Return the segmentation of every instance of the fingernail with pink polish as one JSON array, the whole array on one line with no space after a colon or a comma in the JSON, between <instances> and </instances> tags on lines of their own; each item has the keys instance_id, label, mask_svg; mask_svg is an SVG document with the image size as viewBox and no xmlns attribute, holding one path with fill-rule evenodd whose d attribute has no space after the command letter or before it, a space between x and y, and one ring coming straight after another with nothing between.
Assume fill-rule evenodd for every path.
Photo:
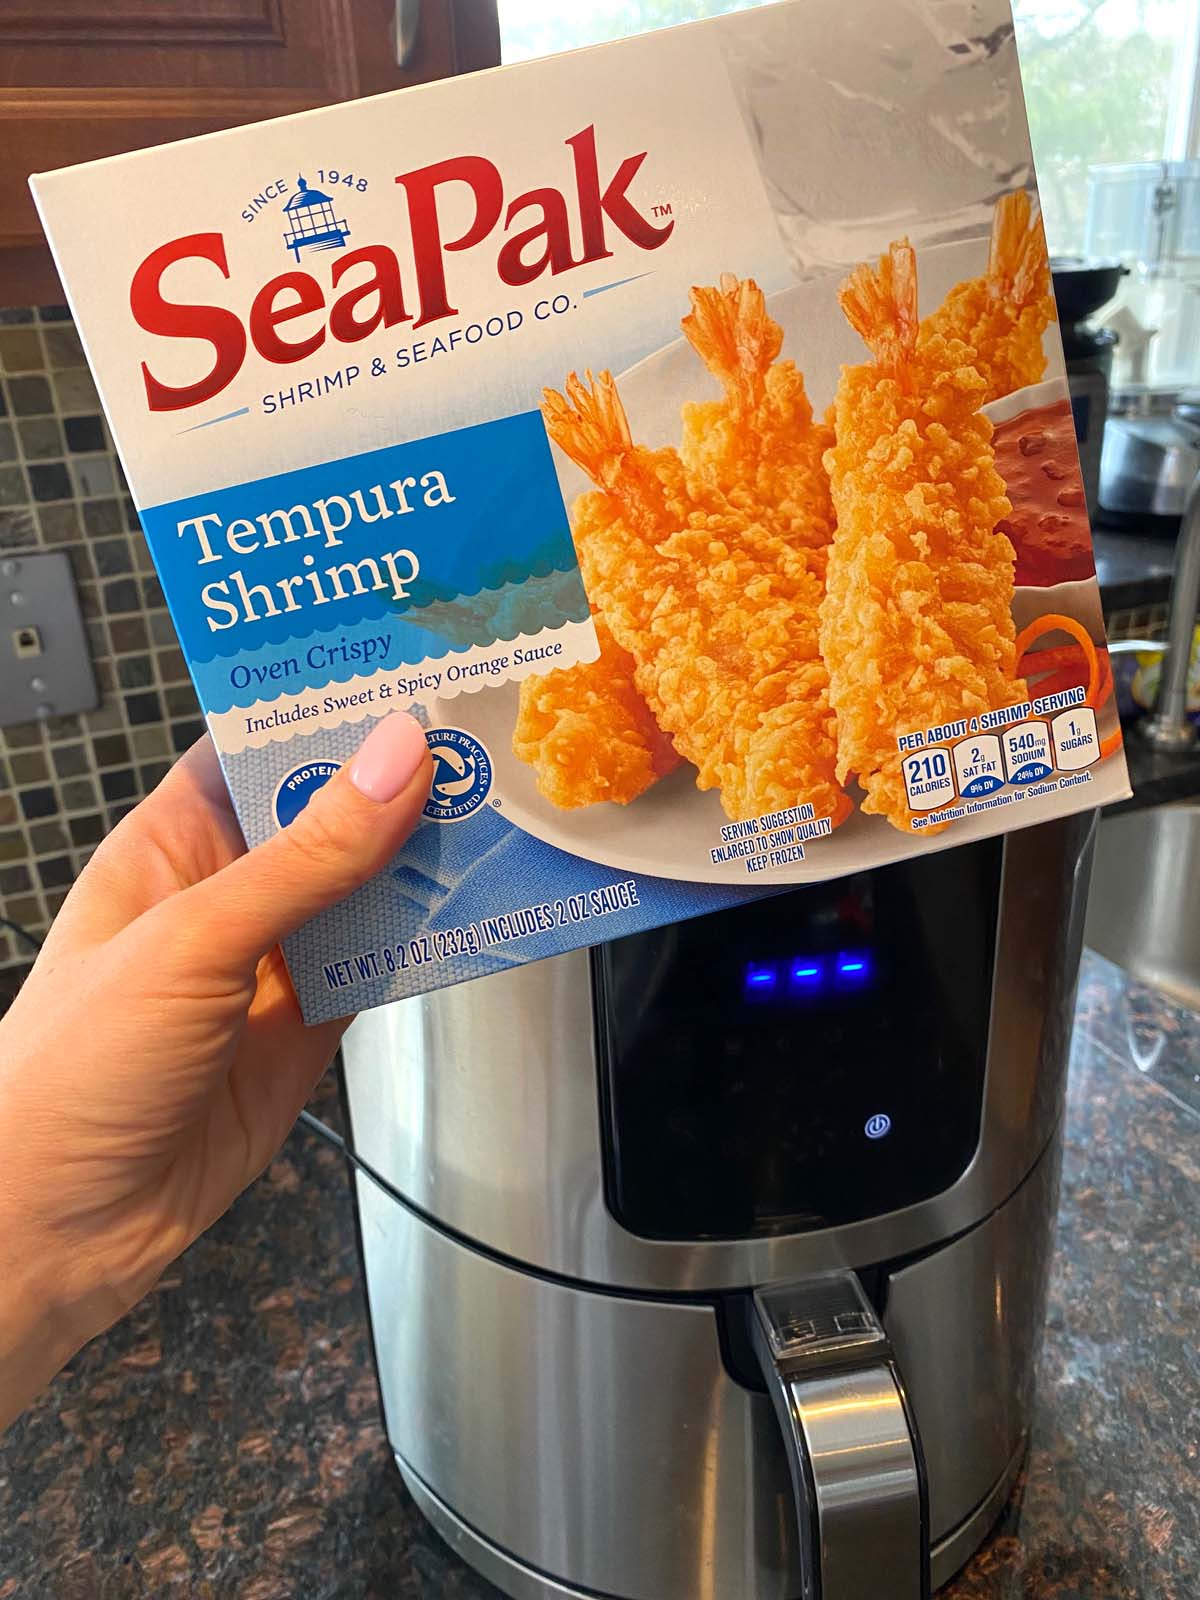
<instances>
[{"instance_id":1,"label":"fingernail with pink polish","mask_svg":"<svg viewBox=\"0 0 1200 1600\"><path fill-rule=\"evenodd\" d=\"M424 732L419 722L407 712L395 711L376 724L360 748L350 768L350 781L363 795L380 804L385 804L395 799L410 782L424 760L427 750Z\"/></svg>"}]
</instances>

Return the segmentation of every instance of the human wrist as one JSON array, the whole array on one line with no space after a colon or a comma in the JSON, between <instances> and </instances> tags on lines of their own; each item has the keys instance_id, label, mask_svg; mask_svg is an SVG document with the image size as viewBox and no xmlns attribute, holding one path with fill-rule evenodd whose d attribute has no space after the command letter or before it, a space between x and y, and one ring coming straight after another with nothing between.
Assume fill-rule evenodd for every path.
<instances>
[{"instance_id":1,"label":"human wrist","mask_svg":"<svg viewBox=\"0 0 1200 1600\"><path fill-rule=\"evenodd\" d=\"M4 1284L0 1292L0 1431L7 1427L70 1359L85 1339L71 1337L71 1323L48 1290L42 1269L13 1263L8 1252L0 1261ZM7 1229L8 1219L0 1214L0 1227Z\"/></svg>"},{"instance_id":2,"label":"human wrist","mask_svg":"<svg viewBox=\"0 0 1200 1600\"><path fill-rule=\"evenodd\" d=\"M19 1162L12 1162L0 1180L0 1431L7 1427L89 1339L109 1325L122 1311L112 1291L97 1274L94 1279L61 1241L56 1242L38 1222L28 1203ZM20 1148L6 1134L0 1117L0 1148Z\"/></svg>"}]
</instances>

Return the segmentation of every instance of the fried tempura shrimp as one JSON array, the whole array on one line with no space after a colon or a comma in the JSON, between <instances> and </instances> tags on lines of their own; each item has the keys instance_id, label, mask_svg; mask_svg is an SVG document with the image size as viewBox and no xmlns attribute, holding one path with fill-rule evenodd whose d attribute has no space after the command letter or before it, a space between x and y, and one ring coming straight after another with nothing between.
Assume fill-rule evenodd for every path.
<instances>
[{"instance_id":1,"label":"fried tempura shrimp","mask_svg":"<svg viewBox=\"0 0 1200 1600\"><path fill-rule=\"evenodd\" d=\"M535 769L539 793L563 810L605 801L628 804L681 762L668 737L660 730L634 683L635 661L615 642L602 617L594 616L601 656L596 660L528 678L521 683L519 713L513 736L513 753Z\"/></svg>"},{"instance_id":2,"label":"fried tempura shrimp","mask_svg":"<svg viewBox=\"0 0 1200 1600\"><path fill-rule=\"evenodd\" d=\"M815 421L802 375L791 360L779 361L783 331L768 313L764 296L756 281L725 274L718 287L692 288L692 311L681 323L687 339L725 390L720 400L684 405L681 455L697 493L715 489L742 511L788 539L795 546L819 552L820 570L833 530L833 511L822 453L833 444L832 428Z\"/></svg>"},{"instance_id":3,"label":"fried tempura shrimp","mask_svg":"<svg viewBox=\"0 0 1200 1600\"><path fill-rule=\"evenodd\" d=\"M872 352L871 362L842 369L835 405L836 444L827 454L837 521L821 615L821 640L838 726L838 778L854 773L868 795L863 807L907 833L911 823L896 736L1017 703L1027 696L1017 675L1012 614L1014 551L1008 539L994 528L1010 507L993 459L991 423L979 412L986 381L961 361L962 349L927 327L918 335L916 263L912 248L902 240L874 268L860 265L844 284L839 297L844 313Z\"/></svg>"},{"instance_id":4,"label":"fried tempura shrimp","mask_svg":"<svg viewBox=\"0 0 1200 1600\"><path fill-rule=\"evenodd\" d=\"M720 538L742 546L741 559L772 574L776 593L792 597L798 609L792 630L808 666L806 693L827 709L827 685L817 643L817 611L834 517L822 455L833 439L832 429L814 422L801 374L791 361L778 361L783 335L756 283L726 275L718 288L693 288L691 313L682 322L687 338L726 390L722 400L685 406L682 450L641 451L628 442L616 487L624 507L619 521L660 528L650 545L675 530L719 517ZM536 768L541 792L561 807L635 797L678 761L634 684L635 662L609 635L599 663L524 682L513 751ZM747 796L801 782L810 758L790 750L792 712L767 704L743 784ZM614 385L602 384L581 408L582 387L569 393L576 420L559 415L559 425L577 430L577 446L601 474L614 471L602 441L628 433ZM673 559L708 566L707 532L694 559L676 539ZM593 561L602 564L604 549L620 552L619 537L593 538ZM547 420L552 434L557 397L547 395ZM770 801L770 809L795 802L794 795ZM735 750L725 761L731 772L740 759ZM838 820L847 807L838 800Z\"/></svg>"},{"instance_id":5,"label":"fried tempura shrimp","mask_svg":"<svg viewBox=\"0 0 1200 1600\"><path fill-rule=\"evenodd\" d=\"M574 533L585 585L615 638L636 662L635 684L677 751L697 767L699 788L719 788L722 806L735 821L810 800L817 815L842 820L850 806L834 775L835 741L815 623L823 586L798 549L732 507L716 510L688 499L682 463L673 450L654 451L635 445L611 374L584 382L572 373L565 396L548 390L543 411L551 437L601 489L580 499L574 509Z\"/></svg>"},{"instance_id":6,"label":"fried tempura shrimp","mask_svg":"<svg viewBox=\"0 0 1200 1600\"><path fill-rule=\"evenodd\" d=\"M535 768L539 791L556 806L573 808L609 799L627 804L681 762L668 735L662 732L634 682L635 661L614 639L593 598L593 615L601 652L599 661L527 679L521 685L519 714L513 741L514 754ZM645 526L660 518L663 533L687 517L692 507L678 453L666 449L631 454L620 477L624 501ZM577 501L573 517L577 547L580 521L595 521L593 549L620 549L625 539L615 499L586 494ZM581 438L580 449L598 463L603 454L599 440L615 427L627 431L623 412L613 386L614 416L597 418L597 439ZM555 418L561 414L560 427L574 427L572 402L547 390L544 413L549 433L555 439Z\"/></svg>"},{"instance_id":7,"label":"fried tempura shrimp","mask_svg":"<svg viewBox=\"0 0 1200 1600\"><path fill-rule=\"evenodd\" d=\"M1057 316L1041 215L1034 215L1029 195L1022 189L1003 196L995 206L987 270L983 276L960 283L950 291L941 307L921 324L919 340L956 340L967 347L969 361L985 381L980 405L1042 380L1047 365L1042 340L1046 328Z\"/></svg>"}]
</instances>

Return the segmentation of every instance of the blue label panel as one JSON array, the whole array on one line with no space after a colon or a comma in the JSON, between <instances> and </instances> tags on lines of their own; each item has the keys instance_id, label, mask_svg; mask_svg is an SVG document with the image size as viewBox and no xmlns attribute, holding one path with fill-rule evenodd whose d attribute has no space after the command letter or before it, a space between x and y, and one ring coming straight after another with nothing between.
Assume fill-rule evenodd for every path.
<instances>
[{"instance_id":1,"label":"blue label panel","mask_svg":"<svg viewBox=\"0 0 1200 1600\"><path fill-rule=\"evenodd\" d=\"M574 548L545 429L539 413L528 412L148 508L141 516L184 651L193 663L255 655L262 647L355 628L367 622L404 617L443 649L464 647L458 597L511 589L556 573L578 576Z\"/></svg>"}]
</instances>

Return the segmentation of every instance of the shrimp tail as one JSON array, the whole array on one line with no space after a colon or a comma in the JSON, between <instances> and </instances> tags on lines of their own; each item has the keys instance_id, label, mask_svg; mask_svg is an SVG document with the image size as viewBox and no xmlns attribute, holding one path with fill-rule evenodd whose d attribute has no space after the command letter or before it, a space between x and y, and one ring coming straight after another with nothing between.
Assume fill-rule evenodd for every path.
<instances>
[{"instance_id":1,"label":"shrimp tail","mask_svg":"<svg viewBox=\"0 0 1200 1600\"><path fill-rule=\"evenodd\" d=\"M588 370L582 380L574 371L566 380L566 397L550 388L543 391L543 416L549 437L575 462L600 489L608 493L638 529L647 529L670 515L668 491L661 474L663 451L656 454L634 445L624 406L611 371L602 371L597 378Z\"/></svg>"},{"instance_id":2,"label":"shrimp tail","mask_svg":"<svg viewBox=\"0 0 1200 1600\"><path fill-rule=\"evenodd\" d=\"M1047 300L1052 308L1051 285L1043 222L1040 212L1035 213L1028 193L1020 189L1004 195L997 203L994 210L987 273L988 292L992 301L1007 301L1022 309Z\"/></svg>"},{"instance_id":3,"label":"shrimp tail","mask_svg":"<svg viewBox=\"0 0 1200 1600\"><path fill-rule=\"evenodd\" d=\"M552 389L543 390L543 415L549 436L587 475L599 488L610 488L623 469L625 458L633 451L633 442L624 408L611 372L603 370L597 379L588 370L583 380L573 371L566 380L566 396Z\"/></svg>"},{"instance_id":4,"label":"shrimp tail","mask_svg":"<svg viewBox=\"0 0 1200 1600\"><path fill-rule=\"evenodd\" d=\"M693 287L690 293L692 311L682 319L681 327L690 344L724 388L735 413L746 415L763 401L768 370L779 356L783 341L783 330L767 311L765 294L754 280L723 273L719 287Z\"/></svg>"},{"instance_id":5,"label":"shrimp tail","mask_svg":"<svg viewBox=\"0 0 1200 1600\"><path fill-rule=\"evenodd\" d=\"M916 347L919 328L917 271L915 252L906 238L892 243L887 254L881 257L877 269L862 263L842 284L838 298L846 318L871 351L876 365L899 377L910 363Z\"/></svg>"}]
</instances>

